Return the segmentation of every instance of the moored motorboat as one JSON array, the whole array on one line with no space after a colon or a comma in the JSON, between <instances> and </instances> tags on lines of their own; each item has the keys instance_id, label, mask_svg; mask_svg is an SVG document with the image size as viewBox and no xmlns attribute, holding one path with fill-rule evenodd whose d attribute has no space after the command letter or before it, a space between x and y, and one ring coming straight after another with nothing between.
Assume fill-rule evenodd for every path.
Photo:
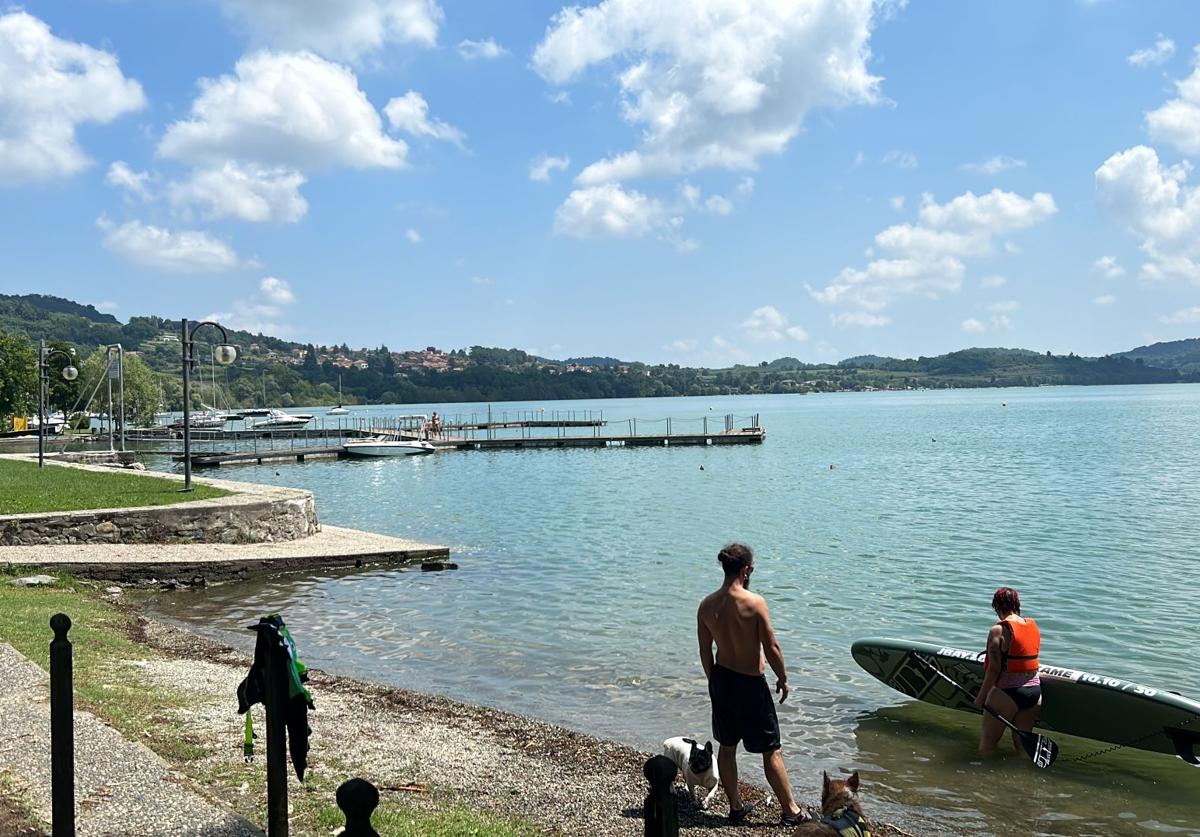
<instances>
[{"instance_id":1,"label":"moored motorboat","mask_svg":"<svg viewBox=\"0 0 1200 837\"><path fill-rule=\"evenodd\" d=\"M360 439L346 442L344 448L348 454L359 456L383 457L390 456L404 456L428 454L436 451L436 447L427 441L419 440Z\"/></svg>"},{"instance_id":2,"label":"moored motorboat","mask_svg":"<svg viewBox=\"0 0 1200 837\"><path fill-rule=\"evenodd\" d=\"M312 418L312 414L290 414L278 409L269 409L267 413L267 417L250 425L251 429L293 429L305 426ZM253 411L242 411L246 415L251 415Z\"/></svg>"}]
</instances>

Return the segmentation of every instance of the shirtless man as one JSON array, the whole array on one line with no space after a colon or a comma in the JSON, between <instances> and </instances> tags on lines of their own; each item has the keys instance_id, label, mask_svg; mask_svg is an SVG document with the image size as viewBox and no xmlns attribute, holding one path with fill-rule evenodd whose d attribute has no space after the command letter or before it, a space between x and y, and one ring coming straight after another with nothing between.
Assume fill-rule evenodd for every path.
<instances>
[{"instance_id":1,"label":"shirtless man","mask_svg":"<svg viewBox=\"0 0 1200 837\"><path fill-rule=\"evenodd\" d=\"M783 656L771 626L764 598L749 591L749 580L754 568L752 551L746 546L734 543L723 548L717 557L725 572L722 587L701 601L698 611L698 635L701 661L706 675L712 707L713 736L719 741L718 763L721 781L729 801L731 823L744 822L751 806L742 804L739 792L736 756L739 740L749 752L762 754L765 775L783 809L782 825L795 825L804 819L792 793L782 758L778 721L772 696L764 676L764 656L778 678L776 688L782 705L789 693ZM718 645L715 662L711 646Z\"/></svg>"}]
</instances>

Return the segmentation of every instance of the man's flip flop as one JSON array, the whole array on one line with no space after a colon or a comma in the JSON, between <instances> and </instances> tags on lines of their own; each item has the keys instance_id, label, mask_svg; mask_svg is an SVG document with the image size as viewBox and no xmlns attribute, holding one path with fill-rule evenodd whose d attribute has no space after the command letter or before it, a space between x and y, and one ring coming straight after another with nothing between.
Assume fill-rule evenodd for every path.
<instances>
[{"instance_id":1,"label":"man's flip flop","mask_svg":"<svg viewBox=\"0 0 1200 837\"><path fill-rule=\"evenodd\" d=\"M745 804L739 809L731 809L729 813L729 820L732 825L737 825L744 824L754 808L753 804Z\"/></svg>"},{"instance_id":2,"label":"man's flip flop","mask_svg":"<svg viewBox=\"0 0 1200 837\"><path fill-rule=\"evenodd\" d=\"M797 813L793 814L789 814L785 813L781 815L780 825L788 827L798 825L805 822L813 821L819 819L814 810L810 807L801 806Z\"/></svg>"}]
</instances>

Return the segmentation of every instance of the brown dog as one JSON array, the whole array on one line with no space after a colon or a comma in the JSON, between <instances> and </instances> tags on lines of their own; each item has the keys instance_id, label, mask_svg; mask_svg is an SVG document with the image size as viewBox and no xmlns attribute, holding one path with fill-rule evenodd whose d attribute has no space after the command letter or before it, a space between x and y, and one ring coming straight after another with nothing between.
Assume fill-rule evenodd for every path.
<instances>
[{"instance_id":1,"label":"brown dog","mask_svg":"<svg viewBox=\"0 0 1200 837\"><path fill-rule=\"evenodd\" d=\"M859 777L857 770L844 780L832 779L823 770L823 784L820 819L800 824L794 833L795 837L870 837L870 825L863 812L857 796L859 785Z\"/></svg>"}]
</instances>

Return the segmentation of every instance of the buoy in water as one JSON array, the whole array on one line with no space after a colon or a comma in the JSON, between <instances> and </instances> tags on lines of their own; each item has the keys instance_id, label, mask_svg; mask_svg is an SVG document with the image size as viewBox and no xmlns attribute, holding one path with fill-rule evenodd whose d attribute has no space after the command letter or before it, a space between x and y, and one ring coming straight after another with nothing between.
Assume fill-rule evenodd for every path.
<instances>
[{"instance_id":1,"label":"buoy in water","mask_svg":"<svg viewBox=\"0 0 1200 837\"><path fill-rule=\"evenodd\" d=\"M835 465L834 464L830 464L829 467L830 470L834 470L835 469Z\"/></svg>"},{"instance_id":2,"label":"buoy in water","mask_svg":"<svg viewBox=\"0 0 1200 837\"><path fill-rule=\"evenodd\" d=\"M702 465L701 464L700 469L701 471L705 470L704 466Z\"/></svg>"},{"instance_id":3,"label":"buoy in water","mask_svg":"<svg viewBox=\"0 0 1200 837\"><path fill-rule=\"evenodd\" d=\"M1002 407L1007 407L1007 402L1002 402Z\"/></svg>"}]
</instances>

